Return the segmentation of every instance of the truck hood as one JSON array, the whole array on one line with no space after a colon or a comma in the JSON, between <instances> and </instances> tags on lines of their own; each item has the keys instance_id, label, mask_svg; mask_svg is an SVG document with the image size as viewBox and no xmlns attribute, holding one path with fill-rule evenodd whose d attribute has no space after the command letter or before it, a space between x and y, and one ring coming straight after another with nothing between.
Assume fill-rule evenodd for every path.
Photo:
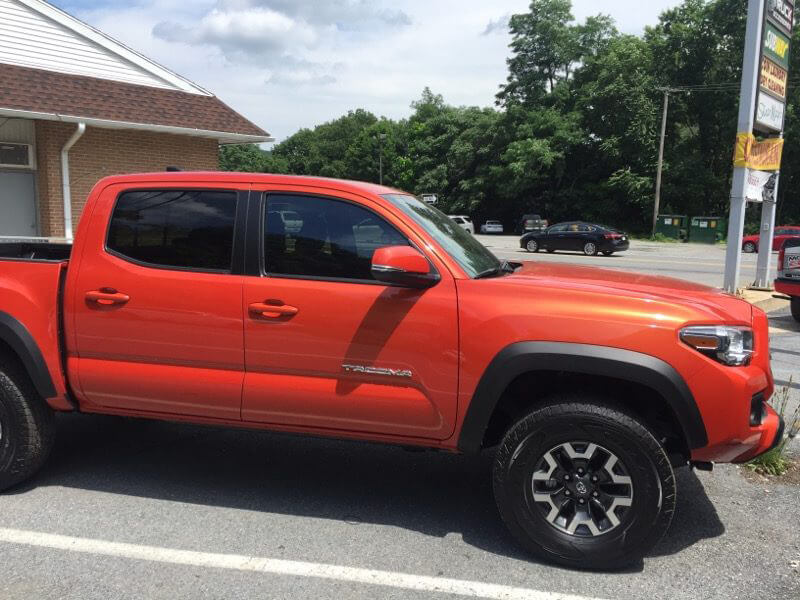
<instances>
[{"instance_id":1,"label":"truck hood","mask_svg":"<svg viewBox=\"0 0 800 600\"><path fill-rule=\"evenodd\" d=\"M502 279L506 281L527 285L564 288L587 292L595 292L606 296L613 295L621 297L663 302L690 307L724 322L752 323L752 306L745 301L714 288L678 279L596 267L591 267L561 263L525 261L520 269Z\"/></svg>"}]
</instances>

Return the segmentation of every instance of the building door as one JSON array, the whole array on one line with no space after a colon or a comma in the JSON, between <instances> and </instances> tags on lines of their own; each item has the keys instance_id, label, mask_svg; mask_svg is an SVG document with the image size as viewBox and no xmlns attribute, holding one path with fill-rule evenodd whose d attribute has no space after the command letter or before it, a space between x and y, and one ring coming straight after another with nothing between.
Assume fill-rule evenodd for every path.
<instances>
[{"instance_id":1,"label":"building door","mask_svg":"<svg viewBox=\"0 0 800 600\"><path fill-rule=\"evenodd\" d=\"M18 172L0 171L0 236L25 236L29 237L37 235L37 224L34 179L35 174L31 172Z\"/></svg>"}]
</instances>

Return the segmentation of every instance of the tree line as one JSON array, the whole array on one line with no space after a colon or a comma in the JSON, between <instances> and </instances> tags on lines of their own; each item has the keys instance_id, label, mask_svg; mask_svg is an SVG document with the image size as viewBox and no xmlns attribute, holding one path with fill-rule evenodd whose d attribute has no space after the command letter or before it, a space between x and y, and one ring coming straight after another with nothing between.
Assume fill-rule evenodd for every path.
<instances>
[{"instance_id":1,"label":"tree line","mask_svg":"<svg viewBox=\"0 0 800 600\"><path fill-rule=\"evenodd\" d=\"M671 94L664 163L661 212L697 216L727 216L748 0L687 0L666 12L640 36L621 33L610 16L598 15L577 23L571 12L571 0L532 0L528 12L510 17L511 40L507 80L499 86L495 107L452 106L428 87L413 104L408 119L391 120L359 108L312 129L303 129L266 151L251 145L222 147L221 168L228 170L313 175L378 182L381 155L384 183L417 194L436 193L445 212L472 215L477 222L496 217L510 226L526 213L538 213L551 221L583 219L641 232L650 231L664 88L681 88ZM793 188L800 173L800 93L790 77L785 146L778 198L778 223L800 222L800 206ZM800 70L800 40L794 36L791 64ZM757 228L760 207L748 209L748 229Z\"/></svg>"}]
</instances>

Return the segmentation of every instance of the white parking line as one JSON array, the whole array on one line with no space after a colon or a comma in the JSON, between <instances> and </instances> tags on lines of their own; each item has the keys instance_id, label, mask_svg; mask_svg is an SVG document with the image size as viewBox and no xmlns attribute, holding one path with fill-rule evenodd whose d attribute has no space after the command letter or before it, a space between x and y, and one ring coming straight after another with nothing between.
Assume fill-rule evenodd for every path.
<instances>
[{"instance_id":1,"label":"white parking line","mask_svg":"<svg viewBox=\"0 0 800 600\"><path fill-rule=\"evenodd\" d=\"M232 554L208 553L83 538L4 528L0 528L0 542L89 554L198 567L213 568L342 581L420 591L441 593L496 600L599 600L594 598L463 580L424 576L395 572L356 568L316 563L274 559Z\"/></svg>"}]
</instances>

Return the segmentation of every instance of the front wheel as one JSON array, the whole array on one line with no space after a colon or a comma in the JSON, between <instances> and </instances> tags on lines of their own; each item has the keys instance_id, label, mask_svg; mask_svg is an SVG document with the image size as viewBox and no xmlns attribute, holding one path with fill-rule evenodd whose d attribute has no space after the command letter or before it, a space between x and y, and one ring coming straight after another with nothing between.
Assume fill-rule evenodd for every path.
<instances>
[{"instance_id":1,"label":"front wheel","mask_svg":"<svg viewBox=\"0 0 800 600\"><path fill-rule=\"evenodd\" d=\"M588 256L594 256L598 253L597 245L593 242L588 242L584 244L583 250L584 254Z\"/></svg>"},{"instance_id":2,"label":"front wheel","mask_svg":"<svg viewBox=\"0 0 800 600\"><path fill-rule=\"evenodd\" d=\"M756 245L752 242L746 242L743 246L743 251L746 253L753 253L757 251L757 249Z\"/></svg>"},{"instance_id":3,"label":"front wheel","mask_svg":"<svg viewBox=\"0 0 800 600\"><path fill-rule=\"evenodd\" d=\"M792 297L790 303L791 313L796 321L800 322L800 297Z\"/></svg>"},{"instance_id":4,"label":"front wheel","mask_svg":"<svg viewBox=\"0 0 800 600\"><path fill-rule=\"evenodd\" d=\"M535 410L512 426L498 448L493 466L493 488L501 517L515 538L529 551L549 561L572 568L605 569L619 568L639 561L661 538L669 527L675 507L676 489L672 468L663 448L647 428L629 415L595 400L564 398Z\"/></svg>"},{"instance_id":5,"label":"front wheel","mask_svg":"<svg viewBox=\"0 0 800 600\"><path fill-rule=\"evenodd\" d=\"M530 252L534 253L539 251L539 245L537 241L532 239L532 240L527 241L526 245L526 249L529 253Z\"/></svg>"}]
</instances>

